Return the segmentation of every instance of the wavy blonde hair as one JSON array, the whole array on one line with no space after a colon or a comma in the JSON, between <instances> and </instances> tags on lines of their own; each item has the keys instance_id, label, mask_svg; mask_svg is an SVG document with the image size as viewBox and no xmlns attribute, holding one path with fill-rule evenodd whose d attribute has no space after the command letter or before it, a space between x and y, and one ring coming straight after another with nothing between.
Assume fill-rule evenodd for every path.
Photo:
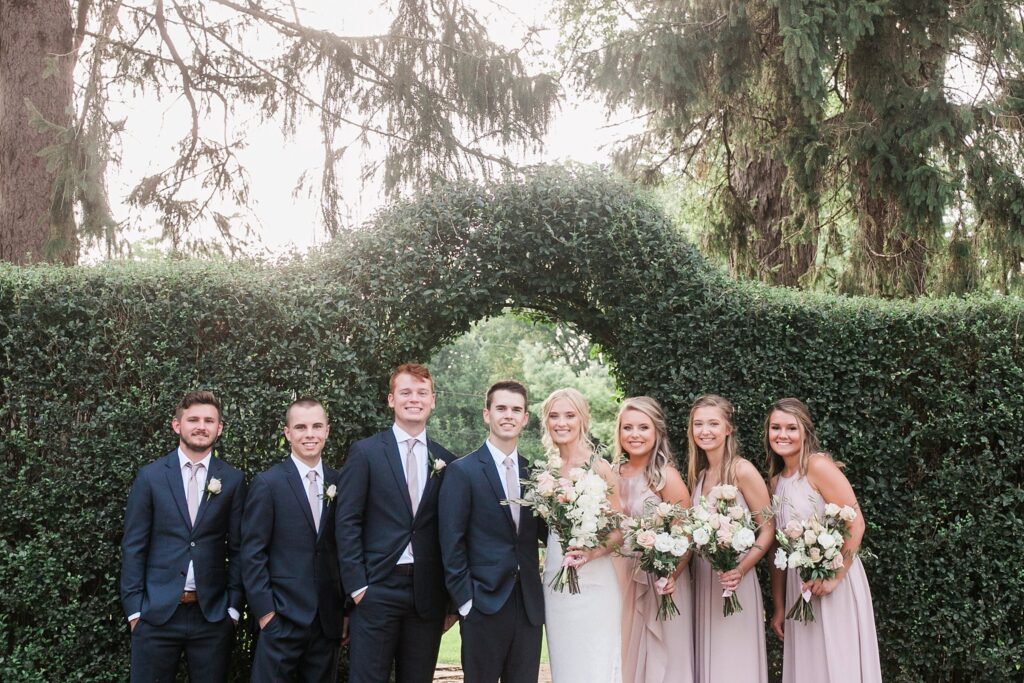
<instances>
[{"instance_id":1,"label":"wavy blonde hair","mask_svg":"<svg viewBox=\"0 0 1024 683\"><path fill-rule=\"evenodd\" d=\"M650 489L656 492L660 491L666 484L664 468L674 463L674 459L667 431L667 426L663 410L656 400L647 396L625 398L618 412L616 419L613 453L613 462L617 464L623 459L624 452L621 445L620 434L623 414L629 410L635 410L650 418L655 430L655 441L653 449L644 471L645 478Z\"/></svg>"},{"instance_id":2,"label":"wavy blonde hair","mask_svg":"<svg viewBox=\"0 0 1024 683\"><path fill-rule=\"evenodd\" d=\"M547 423L551 408L555 402L561 399L565 399L572 405L580 420L580 443L588 454L594 454L595 446L590 437L591 416L588 402L581 392L571 387L554 390L543 402L540 409L542 428L542 441L545 451L548 455L555 454L558 450L551 437Z\"/></svg>"},{"instance_id":3,"label":"wavy blonde hair","mask_svg":"<svg viewBox=\"0 0 1024 683\"><path fill-rule=\"evenodd\" d=\"M763 441L766 454L766 464L770 481L784 470L784 459L772 450L769 438L769 432L771 417L774 412L781 412L796 418L802 434L802 446L798 461L799 475L805 478L811 456L818 454L831 458L830 454L822 451L809 410L803 402L795 398L785 398L775 401L769 408L765 416ZM843 467L842 463L836 462L837 466Z\"/></svg>"},{"instance_id":4,"label":"wavy blonde hair","mask_svg":"<svg viewBox=\"0 0 1024 683\"><path fill-rule=\"evenodd\" d=\"M690 490L694 491L698 479L710 466L709 460L705 451L697 445L693 433L693 421L695 412L700 408L709 407L718 408L722 413L725 421L732 429L731 433L726 436L723 456L721 464L720 479L720 484L734 484L734 470L736 462L741 458L739 445L734 422L734 408L730 401L720 396L712 394L706 394L697 398L693 404L689 414L687 427L688 449L688 481Z\"/></svg>"}]
</instances>

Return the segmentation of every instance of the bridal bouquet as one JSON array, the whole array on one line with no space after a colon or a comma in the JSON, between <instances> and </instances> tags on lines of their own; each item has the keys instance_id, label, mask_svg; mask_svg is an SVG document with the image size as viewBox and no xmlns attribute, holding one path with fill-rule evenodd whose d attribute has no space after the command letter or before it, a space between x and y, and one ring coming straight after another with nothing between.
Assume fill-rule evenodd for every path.
<instances>
[{"instance_id":1,"label":"bridal bouquet","mask_svg":"<svg viewBox=\"0 0 1024 683\"><path fill-rule=\"evenodd\" d=\"M691 509L689 522L683 529L690 537L696 552L710 563L713 569L719 572L731 571L738 566L741 555L754 546L756 537L755 532L756 526L749 511L737 503L737 486L723 484L712 488L710 492L716 499L715 505L709 505L704 497ZM723 615L728 616L743 610L738 598L731 589L723 591Z\"/></svg>"},{"instance_id":2,"label":"bridal bouquet","mask_svg":"<svg viewBox=\"0 0 1024 683\"><path fill-rule=\"evenodd\" d=\"M557 474L564 463L557 454L549 457L545 463L534 469L528 481L523 483L524 497L513 502L531 507L537 515L545 520L549 529L557 534L563 555L563 563L551 584L552 589L563 591L567 585L571 594L580 594L577 565L568 553L570 549L592 549L600 546L617 525L618 518L609 501L610 487L600 475L589 468L574 468L564 475Z\"/></svg>"},{"instance_id":3,"label":"bridal bouquet","mask_svg":"<svg viewBox=\"0 0 1024 683\"><path fill-rule=\"evenodd\" d=\"M684 531L684 525L687 519L687 510L677 505L652 499L645 504L644 516L637 518L625 518L620 526L624 536L623 552L632 552L638 559L638 569L659 577L656 585L661 588L675 571L681 558L690 549L690 541ZM671 595L662 595L656 619L664 621L680 614Z\"/></svg>"},{"instance_id":4,"label":"bridal bouquet","mask_svg":"<svg viewBox=\"0 0 1024 683\"><path fill-rule=\"evenodd\" d=\"M805 582L818 579L826 580L834 578L845 562L841 551L844 540L850 536L849 524L858 516L852 507L828 503L825 507L824 520L819 520L817 515L805 521L791 520L784 529L776 532L779 548L774 559L775 566L782 571L788 568L798 569L801 580ZM815 620L811 599L812 595L809 590L804 590L787 614L785 618L811 622Z\"/></svg>"}]
</instances>

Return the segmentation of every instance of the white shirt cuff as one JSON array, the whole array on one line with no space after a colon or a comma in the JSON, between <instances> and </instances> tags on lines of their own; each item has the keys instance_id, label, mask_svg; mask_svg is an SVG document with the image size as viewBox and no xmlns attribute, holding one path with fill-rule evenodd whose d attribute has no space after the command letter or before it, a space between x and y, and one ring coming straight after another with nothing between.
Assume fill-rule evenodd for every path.
<instances>
[{"instance_id":1,"label":"white shirt cuff","mask_svg":"<svg viewBox=\"0 0 1024 683\"><path fill-rule=\"evenodd\" d=\"M232 607L228 607L228 615L233 621L238 622L240 615L238 611Z\"/></svg>"},{"instance_id":2,"label":"white shirt cuff","mask_svg":"<svg viewBox=\"0 0 1024 683\"><path fill-rule=\"evenodd\" d=\"M459 612L460 616L465 617L468 615L472 608L473 601L471 599L459 607Z\"/></svg>"},{"instance_id":3,"label":"white shirt cuff","mask_svg":"<svg viewBox=\"0 0 1024 683\"><path fill-rule=\"evenodd\" d=\"M354 599L367 590L368 586L365 586L349 594Z\"/></svg>"},{"instance_id":4,"label":"white shirt cuff","mask_svg":"<svg viewBox=\"0 0 1024 683\"><path fill-rule=\"evenodd\" d=\"M141 614L141 612L136 612L131 615L127 618L128 622L131 622L132 620L140 618Z\"/></svg>"}]
</instances>

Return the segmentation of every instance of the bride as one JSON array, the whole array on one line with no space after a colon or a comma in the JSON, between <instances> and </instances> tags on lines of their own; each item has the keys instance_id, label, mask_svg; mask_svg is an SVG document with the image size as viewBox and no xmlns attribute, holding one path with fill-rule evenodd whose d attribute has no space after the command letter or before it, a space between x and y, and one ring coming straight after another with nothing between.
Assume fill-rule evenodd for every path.
<instances>
[{"instance_id":1,"label":"bride","mask_svg":"<svg viewBox=\"0 0 1024 683\"><path fill-rule=\"evenodd\" d=\"M564 560L560 544L553 531L548 537L544 576L545 620L550 663L553 683L621 683L621 597L620 588L610 554L612 549L604 546L589 550L571 549L567 554L578 566L580 593L554 591L549 585ZM588 403L580 392L571 388L555 390L542 404L543 443L549 453L557 452L563 461L562 472L567 473L575 467L590 468L610 483L609 501L616 510L620 509L616 477L609 464L595 454L589 436L590 416ZM621 535L615 531L609 542L614 543Z\"/></svg>"}]
</instances>

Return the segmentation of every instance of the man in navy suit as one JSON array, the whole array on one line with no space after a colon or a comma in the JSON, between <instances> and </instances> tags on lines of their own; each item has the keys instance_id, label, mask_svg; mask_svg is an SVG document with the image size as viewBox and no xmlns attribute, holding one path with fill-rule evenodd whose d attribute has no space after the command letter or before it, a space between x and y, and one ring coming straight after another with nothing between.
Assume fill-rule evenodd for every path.
<instances>
[{"instance_id":1,"label":"man in navy suit","mask_svg":"<svg viewBox=\"0 0 1024 683\"><path fill-rule=\"evenodd\" d=\"M431 683L443 630L452 622L445 619L448 603L438 538L437 499L445 467L455 456L426 436L426 423L435 401L432 378L426 366L405 363L392 373L388 401L396 420L391 428L352 445L340 476L336 534L343 583L355 602L350 624L350 683L386 683L394 664L397 683Z\"/></svg>"},{"instance_id":2,"label":"man in navy suit","mask_svg":"<svg viewBox=\"0 0 1024 683\"><path fill-rule=\"evenodd\" d=\"M131 628L131 652L130 677L132 681L173 681L183 651L191 681L226 681L234 631L244 601L239 560L241 519L246 490L243 473L212 454L213 446L223 429L218 399L209 391L193 391L184 396L177 407L171 428L179 435L179 447L164 457L143 467L136 476L127 503L122 544L121 601Z\"/></svg>"},{"instance_id":3,"label":"man in navy suit","mask_svg":"<svg viewBox=\"0 0 1024 683\"><path fill-rule=\"evenodd\" d=\"M302 398L291 403L286 412L285 436L292 448L289 457L256 477L252 483L242 523L242 574L251 613L259 619L259 629L251 679L257 682L288 681L336 681L340 641L342 637L344 600L337 560L334 526L338 471L324 465L321 456L330 429L324 407L314 399Z\"/></svg>"},{"instance_id":4,"label":"man in navy suit","mask_svg":"<svg viewBox=\"0 0 1024 683\"><path fill-rule=\"evenodd\" d=\"M538 677L544 614L543 594L538 557L539 539L547 533L530 511L507 501L521 497L521 483L527 475L527 461L517 454L518 437L528 421L526 389L521 383L509 380L496 383L487 392L483 418L490 432L482 447L452 464L447 470L439 501L440 537L447 587L461 615L462 663L466 683L535 683Z\"/></svg>"}]
</instances>

